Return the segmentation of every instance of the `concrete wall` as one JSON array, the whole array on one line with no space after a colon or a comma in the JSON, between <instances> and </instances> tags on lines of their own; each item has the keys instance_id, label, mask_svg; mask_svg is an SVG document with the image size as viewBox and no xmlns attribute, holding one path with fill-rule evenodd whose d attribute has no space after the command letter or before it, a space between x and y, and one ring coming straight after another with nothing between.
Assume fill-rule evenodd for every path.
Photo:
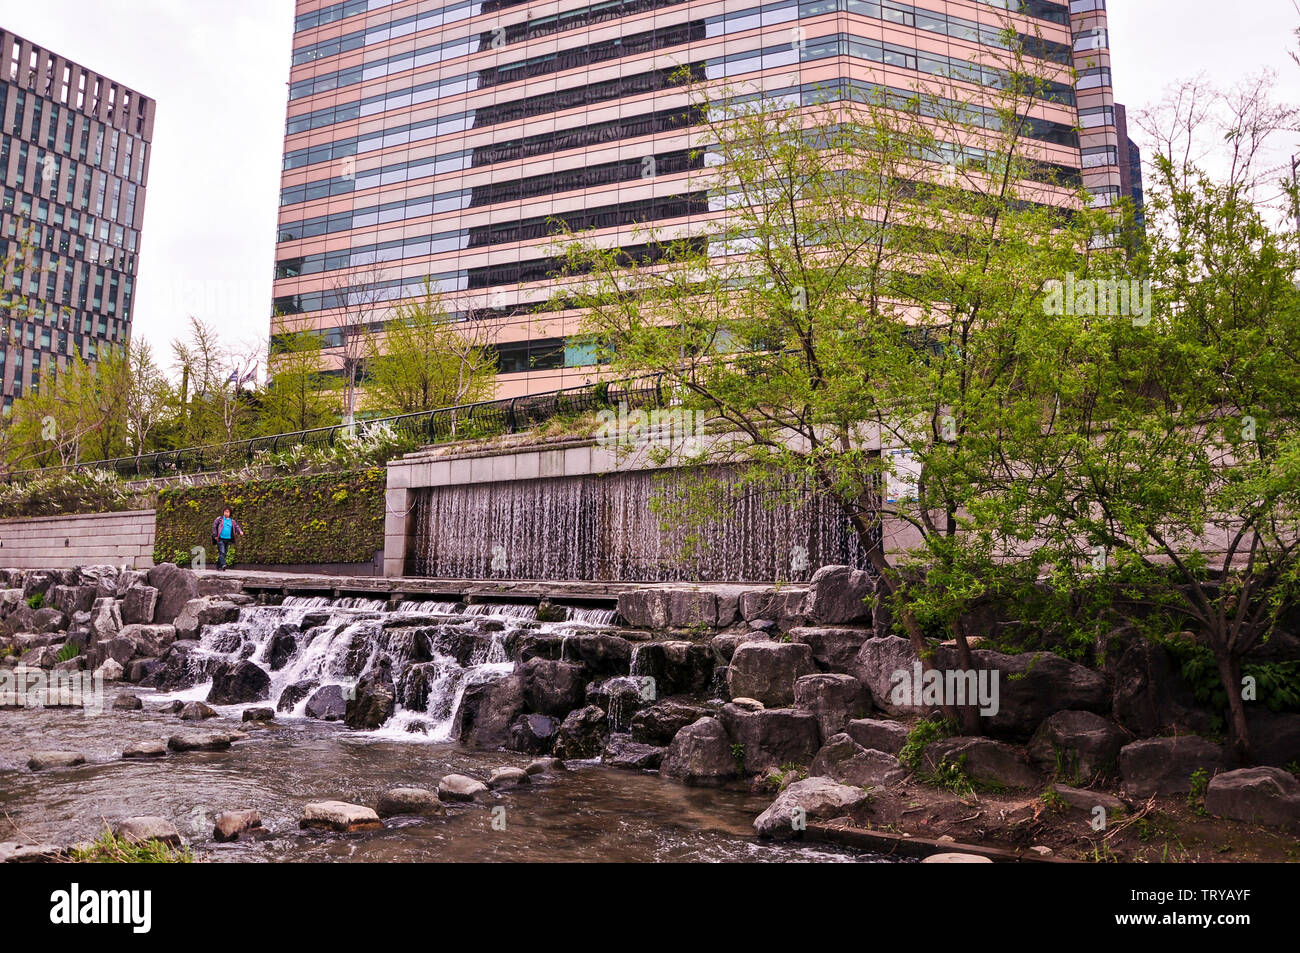
<instances>
[{"instance_id":1,"label":"concrete wall","mask_svg":"<svg viewBox=\"0 0 1300 953\"><path fill-rule=\"evenodd\" d=\"M154 509L125 512L0 520L0 566L25 569L60 568L97 564L128 565L140 568L152 566L156 523Z\"/></svg>"}]
</instances>

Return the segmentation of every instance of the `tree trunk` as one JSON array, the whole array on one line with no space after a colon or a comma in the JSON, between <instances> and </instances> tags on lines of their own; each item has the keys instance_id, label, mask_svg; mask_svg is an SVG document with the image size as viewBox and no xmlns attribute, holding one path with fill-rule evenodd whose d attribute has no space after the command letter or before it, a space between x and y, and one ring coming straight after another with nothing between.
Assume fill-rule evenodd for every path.
<instances>
[{"instance_id":1,"label":"tree trunk","mask_svg":"<svg viewBox=\"0 0 1300 953\"><path fill-rule=\"evenodd\" d=\"M1251 749L1242 690L1241 666L1240 659L1228 650L1219 647L1223 644L1217 636L1212 636L1214 653L1223 686L1226 692L1230 714L1229 725L1229 747L1234 758L1239 764L1246 765L1253 763L1253 754Z\"/></svg>"}]
</instances>

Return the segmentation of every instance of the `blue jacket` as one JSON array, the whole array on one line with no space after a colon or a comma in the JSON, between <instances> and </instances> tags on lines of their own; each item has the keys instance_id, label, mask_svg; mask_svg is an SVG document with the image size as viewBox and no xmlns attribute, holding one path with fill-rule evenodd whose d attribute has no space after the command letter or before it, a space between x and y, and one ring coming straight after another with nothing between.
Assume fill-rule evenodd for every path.
<instances>
[{"instance_id":1,"label":"blue jacket","mask_svg":"<svg viewBox=\"0 0 1300 953\"><path fill-rule=\"evenodd\" d=\"M219 516L213 524L212 533L213 540L216 540L220 538L221 527L224 516ZM232 539L237 535L244 535L242 528L232 517L231 524Z\"/></svg>"}]
</instances>

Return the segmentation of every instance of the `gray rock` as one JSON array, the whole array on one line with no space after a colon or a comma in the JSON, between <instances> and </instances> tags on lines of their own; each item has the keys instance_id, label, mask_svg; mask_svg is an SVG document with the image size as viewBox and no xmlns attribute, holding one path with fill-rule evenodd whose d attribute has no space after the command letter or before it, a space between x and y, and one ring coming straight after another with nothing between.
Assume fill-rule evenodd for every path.
<instances>
[{"instance_id":1,"label":"gray rock","mask_svg":"<svg viewBox=\"0 0 1300 953\"><path fill-rule=\"evenodd\" d=\"M634 770L651 770L659 768L667 751L667 747L645 744L634 741L627 735L611 735L601 756L602 762L611 767Z\"/></svg>"},{"instance_id":2,"label":"gray rock","mask_svg":"<svg viewBox=\"0 0 1300 953\"><path fill-rule=\"evenodd\" d=\"M708 644L679 640L647 642L639 646L637 652L637 675L653 677L658 696L703 692L709 688L712 682L716 662L713 650Z\"/></svg>"},{"instance_id":3,"label":"gray rock","mask_svg":"<svg viewBox=\"0 0 1300 953\"><path fill-rule=\"evenodd\" d=\"M113 826L113 833L117 838L133 843L143 843L155 840L172 848L181 845L181 837L175 825L167 819L156 816L138 816L125 819Z\"/></svg>"},{"instance_id":4,"label":"gray rock","mask_svg":"<svg viewBox=\"0 0 1300 953\"><path fill-rule=\"evenodd\" d=\"M159 597L159 590L151 586L141 585L134 585L123 594L121 602L121 613L124 624L152 624L154 620L155 610Z\"/></svg>"},{"instance_id":5,"label":"gray rock","mask_svg":"<svg viewBox=\"0 0 1300 953\"><path fill-rule=\"evenodd\" d=\"M125 744L122 755L122 759L161 757L167 753L167 744L158 738Z\"/></svg>"},{"instance_id":6,"label":"gray rock","mask_svg":"<svg viewBox=\"0 0 1300 953\"><path fill-rule=\"evenodd\" d=\"M469 686L464 692L459 716L460 724L459 736L462 743L474 748L497 748L505 746L510 739L510 729L513 722L525 709L522 676L510 675L490 682Z\"/></svg>"},{"instance_id":7,"label":"gray rock","mask_svg":"<svg viewBox=\"0 0 1300 953\"><path fill-rule=\"evenodd\" d=\"M1201 769L1211 776L1224 767L1224 752L1219 746L1195 735L1140 740L1124 746L1119 752L1119 766L1124 790L1136 796L1187 794L1191 790L1193 773Z\"/></svg>"},{"instance_id":8,"label":"gray rock","mask_svg":"<svg viewBox=\"0 0 1300 953\"><path fill-rule=\"evenodd\" d=\"M794 703L794 684L800 677L814 673L811 647L800 643L747 643L737 648L728 670L727 682L730 695L755 698L770 707L784 707Z\"/></svg>"},{"instance_id":9,"label":"gray rock","mask_svg":"<svg viewBox=\"0 0 1300 953\"><path fill-rule=\"evenodd\" d=\"M825 777L815 777L794 783L784 790L775 800L753 823L759 837L781 839L794 837L807 821L824 820L849 814L868 800L868 794L860 788L844 785Z\"/></svg>"},{"instance_id":10,"label":"gray rock","mask_svg":"<svg viewBox=\"0 0 1300 953\"><path fill-rule=\"evenodd\" d=\"M931 710L929 706L894 701L895 672L911 673L918 659L908 640L897 636L890 636L866 640L860 649L851 673L862 683L869 693L871 700L876 707L893 715L925 714Z\"/></svg>"},{"instance_id":11,"label":"gray rock","mask_svg":"<svg viewBox=\"0 0 1300 953\"><path fill-rule=\"evenodd\" d=\"M275 717L275 713L273 709L268 707L256 707L245 709L242 714L242 722L268 722L273 721Z\"/></svg>"},{"instance_id":12,"label":"gray rock","mask_svg":"<svg viewBox=\"0 0 1300 953\"><path fill-rule=\"evenodd\" d=\"M1124 801L1103 791L1081 789L1057 783L1052 785L1052 791L1072 809L1092 815L1096 807L1101 807L1112 816L1128 811L1129 807Z\"/></svg>"},{"instance_id":13,"label":"gray rock","mask_svg":"<svg viewBox=\"0 0 1300 953\"><path fill-rule=\"evenodd\" d=\"M111 708L116 711L136 711L143 709L143 702L139 697L128 694L120 694L115 699Z\"/></svg>"},{"instance_id":14,"label":"gray rock","mask_svg":"<svg viewBox=\"0 0 1300 953\"><path fill-rule=\"evenodd\" d=\"M1206 810L1212 814L1246 822L1300 829L1300 782L1289 772L1276 767L1265 766L1239 769L1218 774L1209 781L1205 799Z\"/></svg>"},{"instance_id":15,"label":"gray rock","mask_svg":"<svg viewBox=\"0 0 1300 953\"><path fill-rule=\"evenodd\" d=\"M69 751L43 750L34 752L28 760L28 767L33 771L39 771L54 768L75 766L85 763L86 759L81 753Z\"/></svg>"},{"instance_id":16,"label":"gray rock","mask_svg":"<svg viewBox=\"0 0 1300 953\"><path fill-rule=\"evenodd\" d=\"M439 799L444 802L466 802L485 799L489 792L489 788L482 782L468 776L457 774L452 774L444 777L440 780L437 789Z\"/></svg>"},{"instance_id":17,"label":"gray rock","mask_svg":"<svg viewBox=\"0 0 1300 953\"><path fill-rule=\"evenodd\" d=\"M854 670L857 657L865 641L874 637L874 632L869 628L831 627L805 627L792 628L788 634L794 642L806 644L812 649L814 661L820 670L835 673L850 673Z\"/></svg>"},{"instance_id":18,"label":"gray rock","mask_svg":"<svg viewBox=\"0 0 1300 953\"><path fill-rule=\"evenodd\" d=\"M877 750L896 755L901 751L909 731L908 726L900 722L881 719L854 719L849 722L845 729L852 739L865 748Z\"/></svg>"},{"instance_id":19,"label":"gray rock","mask_svg":"<svg viewBox=\"0 0 1300 953\"><path fill-rule=\"evenodd\" d=\"M565 770L563 763L560 759L547 757L536 759L530 762L525 767L525 772L531 776L546 774Z\"/></svg>"},{"instance_id":20,"label":"gray rock","mask_svg":"<svg viewBox=\"0 0 1300 953\"><path fill-rule=\"evenodd\" d=\"M327 721L338 721L343 719L346 713L347 701L342 687L338 685L326 685L315 691L308 700L305 707L305 714L311 718Z\"/></svg>"},{"instance_id":21,"label":"gray rock","mask_svg":"<svg viewBox=\"0 0 1300 953\"><path fill-rule=\"evenodd\" d=\"M836 625L858 621L869 621L871 616L871 603L875 594L875 585L870 575L847 566L822 566L815 572L810 582L803 612L812 621L821 625Z\"/></svg>"},{"instance_id":22,"label":"gray rock","mask_svg":"<svg viewBox=\"0 0 1300 953\"><path fill-rule=\"evenodd\" d=\"M59 861L67 855L67 849L59 845L53 844L28 844L13 842L0 842L0 864L11 863L47 863Z\"/></svg>"},{"instance_id":23,"label":"gray rock","mask_svg":"<svg viewBox=\"0 0 1300 953\"><path fill-rule=\"evenodd\" d=\"M97 667L94 674L100 677L103 681L108 682L120 680L124 673L124 669L122 665L115 660L110 658Z\"/></svg>"},{"instance_id":24,"label":"gray rock","mask_svg":"<svg viewBox=\"0 0 1300 953\"><path fill-rule=\"evenodd\" d=\"M871 705L869 695L858 680L852 676L840 674L815 674L801 677L795 682L794 703L797 709L810 712L816 717L822 741L844 731L849 721L869 712Z\"/></svg>"},{"instance_id":25,"label":"gray rock","mask_svg":"<svg viewBox=\"0 0 1300 953\"><path fill-rule=\"evenodd\" d=\"M444 814L445 810L437 794L426 789L404 787L389 790L380 797L376 810L379 817L384 818L401 815L429 816Z\"/></svg>"},{"instance_id":26,"label":"gray rock","mask_svg":"<svg viewBox=\"0 0 1300 953\"><path fill-rule=\"evenodd\" d=\"M152 567L148 573L148 585L159 590L154 612L154 621L161 623L173 623L189 601L199 596L197 577L190 571L169 563L164 563Z\"/></svg>"},{"instance_id":27,"label":"gray rock","mask_svg":"<svg viewBox=\"0 0 1300 953\"><path fill-rule=\"evenodd\" d=\"M262 824L260 813L253 809L220 812L215 818L213 836L217 842L232 842L240 839L241 835L252 834L261 830Z\"/></svg>"},{"instance_id":28,"label":"gray rock","mask_svg":"<svg viewBox=\"0 0 1300 953\"><path fill-rule=\"evenodd\" d=\"M201 721L210 718L217 717L217 712L205 703L196 701L183 704L179 712L180 719L184 721Z\"/></svg>"},{"instance_id":29,"label":"gray rock","mask_svg":"<svg viewBox=\"0 0 1300 953\"><path fill-rule=\"evenodd\" d=\"M52 587L50 595L50 603L70 617L79 612L88 612L92 607L97 595L97 589L92 586L73 586L59 585Z\"/></svg>"},{"instance_id":30,"label":"gray rock","mask_svg":"<svg viewBox=\"0 0 1300 953\"><path fill-rule=\"evenodd\" d=\"M177 638L184 639L198 638L203 626L237 622L239 617L240 607L234 603L219 597L207 596L192 599L186 602L174 621Z\"/></svg>"},{"instance_id":31,"label":"gray rock","mask_svg":"<svg viewBox=\"0 0 1300 953\"><path fill-rule=\"evenodd\" d=\"M721 722L716 718L704 717L679 731L672 741L661 765L661 775L694 786L717 786L736 777L738 773L736 760L731 751L731 743Z\"/></svg>"},{"instance_id":32,"label":"gray rock","mask_svg":"<svg viewBox=\"0 0 1300 953\"><path fill-rule=\"evenodd\" d=\"M375 811L368 807L341 801L331 800L307 804L304 808L299 827L331 830L338 832L350 832L382 828L382 823Z\"/></svg>"},{"instance_id":33,"label":"gray rock","mask_svg":"<svg viewBox=\"0 0 1300 953\"><path fill-rule=\"evenodd\" d=\"M543 754L550 751L560 724L556 719L543 715L520 715L510 728L509 749L527 754Z\"/></svg>"},{"instance_id":34,"label":"gray rock","mask_svg":"<svg viewBox=\"0 0 1300 953\"><path fill-rule=\"evenodd\" d=\"M348 727L358 730L373 730L379 728L391 718L396 709L396 690L386 666L361 678L346 701L344 720Z\"/></svg>"},{"instance_id":35,"label":"gray rock","mask_svg":"<svg viewBox=\"0 0 1300 953\"><path fill-rule=\"evenodd\" d=\"M609 728L608 720L604 712L596 706L588 706L568 713L556 733L552 750L556 757L566 760L582 760L596 758L601 754Z\"/></svg>"},{"instance_id":36,"label":"gray rock","mask_svg":"<svg viewBox=\"0 0 1300 953\"><path fill-rule=\"evenodd\" d=\"M632 627L653 629L707 627L713 628L719 626L719 601L717 593L710 590L683 588L648 588L621 593L618 598L618 612ZM722 624L730 624L736 613L736 602L734 596L729 611L731 618Z\"/></svg>"},{"instance_id":37,"label":"gray rock","mask_svg":"<svg viewBox=\"0 0 1300 953\"><path fill-rule=\"evenodd\" d=\"M48 633L57 632L66 628L67 618L60 609L53 607L44 607L35 611L33 618L33 627L37 632Z\"/></svg>"},{"instance_id":38,"label":"gray rock","mask_svg":"<svg viewBox=\"0 0 1300 953\"><path fill-rule=\"evenodd\" d=\"M1168 732L1180 734L1204 734L1210 732L1210 714L1198 705L1190 688L1180 676L1177 665L1164 647L1149 641L1130 629L1111 634L1106 644L1107 668L1113 683L1110 713L1117 722L1138 737L1147 737Z\"/></svg>"},{"instance_id":39,"label":"gray rock","mask_svg":"<svg viewBox=\"0 0 1300 953\"><path fill-rule=\"evenodd\" d=\"M638 712L630 722L630 733L633 741L659 747L668 745L680 730L710 713L706 706L688 703L673 699L665 699Z\"/></svg>"},{"instance_id":40,"label":"gray rock","mask_svg":"<svg viewBox=\"0 0 1300 953\"><path fill-rule=\"evenodd\" d=\"M771 620L775 628L784 631L800 625L805 621L804 608L807 590L802 588L789 588L777 590L750 590L740 595L739 608L740 614L746 621Z\"/></svg>"},{"instance_id":41,"label":"gray rock","mask_svg":"<svg viewBox=\"0 0 1300 953\"><path fill-rule=\"evenodd\" d=\"M113 637L123 626L119 605L115 599L105 597L96 599L91 610L91 616L88 626L91 631L94 641L104 641Z\"/></svg>"},{"instance_id":42,"label":"gray rock","mask_svg":"<svg viewBox=\"0 0 1300 953\"><path fill-rule=\"evenodd\" d=\"M746 632L726 632L713 636L709 641L709 645L713 652L716 662L722 664L729 663L734 654L736 648L747 642L772 642L771 636L761 631L748 631Z\"/></svg>"},{"instance_id":43,"label":"gray rock","mask_svg":"<svg viewBox=\"0 0 1300 953\"><path fill-rule=\"evenodd\" d=\"M936 741L926 746L922 753L922 762L925 769L931 772L937 771L944 762L959 766L970 779L981 784L1005 788L1034 788L1042 783L1042 779L1029 763L1024 753L1011 745L983 737L960 736Z\"/></svg>"},{"instance_id":44,"label":"gray rock","mask_svg":"<svg viewBox=\"0 0 1300 953\"><path fill-rule=\"evenodd\" d=\"M1124 732L1106 718L1087 711L1062 711L1054 714L1041 723L1028 746L1029 759L1040 769L1072 783L1087 782L1099 776L1115 776L1118 772L1118 755L1127 739Z\"/></svg>"},{"instance_id":45,"label":"gray rock","mask_svg":"<svg viewBox=\"0 0 1300 953\"><path fill-rule=\"evenodd\" d=\"M624 638L606 633L582 633L569 639L566 646L571 658L577 657L595 676L616 676L628 674L632 652L632 644Z\"/></svg>"},{"instance_id":46,"label":"gray rock","mask_svg":"<svg viewBox=\"0 0 1300 953\"><path fill-rule=\"evenodd\" d=\"M820 744L820 735L816 717L807 712L793 709L767 709L756 711L748 711L733 704L727 704L721 710L718 717L732 743L743 747L743 770L752 774L760 773L769 768L793 764L809 764Z\"/></svg>"},{"instance_id":47,"label":"gray rock","mask_svg":"<svg viewBox=\"0 0 1300 953\"><path fill-rule=\"evenodd\" d=\"M817 753L808 769L809 775L815 777L829 777L840 783L861 787L887 787L902 781L908 773L894 756L878 750L865 748L857 743L845 732L831 737Z\"/></svg>"},{"instance_id":48,"label":"gray rock","mask_svg":"<svg viewBox=\"0 0 1300 953\"><path fill-rule=\"evenodd\" d=\"M531 782L526 770L514 767L504 766L496 768L492 771L487 783L488 787L493 790L517 786Z\"/></svg>"},{"instance_id":49,"label":"gray rock","mask_svg":"<svg viewBox=\"0 0 1300 953\"><path fill-rule=\"evenodd\" d=\"M185 732L170 736L167 745L170 750L176 752L201 751L219 751L228 749L234 741L239 740L245 736L241 733L233 732Z\"/></svg>"},{"instance_id":50,"label":"gray rock","mask_svg":"<svg viewBox=\"0 0 1300 953\"><path fill-rule=\"evenodd\" d=\"M521 673L523 697L529 711L561 718L574 709L581 706L584 698L587 675L585 667L577 664L534 658L523 665Z\"/></svg>"}]
</instances>

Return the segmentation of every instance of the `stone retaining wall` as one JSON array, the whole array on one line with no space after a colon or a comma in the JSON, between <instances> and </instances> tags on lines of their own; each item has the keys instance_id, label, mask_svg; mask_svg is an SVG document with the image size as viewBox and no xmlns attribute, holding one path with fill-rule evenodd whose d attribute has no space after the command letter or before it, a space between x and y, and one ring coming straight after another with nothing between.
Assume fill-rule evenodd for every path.
<instances>
[{"instance_id":1,"label":"stone retaining wall","mask_svg":"<svg viewBox=\"0 0 1300 953\"><path fill-rule=\"evenodd\" d=\"M155 510L149 510L0 520L0 565L19 569L62 568L100 564L125 565L141 568L152 567L155 535Z\"/></svg>"}]
</instances>

